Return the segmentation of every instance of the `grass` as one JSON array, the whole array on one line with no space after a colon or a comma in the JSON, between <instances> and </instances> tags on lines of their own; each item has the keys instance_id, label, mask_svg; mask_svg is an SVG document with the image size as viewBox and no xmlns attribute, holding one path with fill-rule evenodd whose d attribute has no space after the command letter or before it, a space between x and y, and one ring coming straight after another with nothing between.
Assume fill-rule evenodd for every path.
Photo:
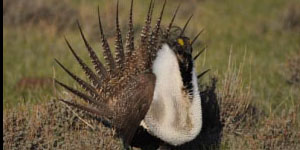
<instances>
[{"instance_id":1,"label":"grass","mask_svg":"<svg viewBox=\"0 0 300 150\"><path fill-rule=\"evenodd\" d=\"M227 134L221 144L221 149L239 149L246 145L247 149L253 148L250 144L241 144L247 141L259 147L254 148L267 149L269 143L260 143L256 140L248 140L253 134L265 128L265 132L260 132L261 139L268 139L267 132L280 131L286 127L288 131L295 129L299 133L299 116L299 109L296 109L299 104L299 87L290 83L293 72L285 69L296 61L292 58L300 52L300 30L296 20L300 20L300 3L296 0L275 0L271 1L265 0L229 0L219 1L215 0L203 1L191 0L187 3L182 3L182 8L176 21L177 25L182 26L189 15L193 13L194 17L186 33L192 37L199 31L204 28L204 32L200 37L200 42L196 44L196 50L201 48L203 43L209 47L196 62L198 73L210 67L211 71L204 81L208 81L210 75L218 77L217 88L217 94L220 100L230 94L226 101L235 100L239 102L245 102L261 112L259 120L255 125L258 128L241 128L242 131L250 129L252 134L246 134L238 140L236 135L230 133L239 124L245 124L245 119L240 123L224 123L228 125L233 124L233 128L223 129ZM12 13L12 5L5 5L3 29L3 53L4 57L3 64L3 100L4 112L21 107L30 107L36 104L43 105L49 100L54 98L53 84L48 82L22 88L19 83L27 77L42 80L54 76L70 85L75 85L73 81L54 63L53 59L57 58L79 75L83 75L83 73L75 62L64 42L64 35L68 38L76 51L87 61L88 57L74 23L77 18L81 21L89 41L95 49L99 49L99 39L96 16L97 5L99 5L103 19L104 27L108 31L109 42L113 43L114 15L115 3L91 0L87 1L77 0L71 0L60 3L52 2L38 5L32 8L45 8L43 9L32 9L20 6L13 8L16 12ZM143 23L148 4L148 1L135 0L134 12L135 11L134 21L136 25L135 30L139 31ZM120 12L126 12L120 15L123 32L126 28L129 4L120 0ZM170 18L179 1L168 1L164 18L166 23ZM32 17L31 13L15 13L20 11L37 12L46 10L47 14L51 14L55 17L43 16L38 18ZM292 120L292 127L287 126L288 120ZM296 119L289 118L294 112ZM273 127L274 124L280 124L282 127ZM232 89L231 93L225 93L228 89ZM231 114L223 114L223 116L235 116ZM248 114L242 111L235 114ZM220 107L229 108L221 103ZM231 110L224 109L225 113ZM159 11L154 13L157 17ZM246 111L249 107L241 109ZM242 103L239 107L246 106ZM160 9L158 3L156 9ZM231 84L227 82L237 82ZM11 19L16 21L7 21ZM24 83L30 84L30 81ZM277 136L278 139L283 139Z\"/></svg>"},{"instance_id":2,"label":"grass","mask_svg":"<svg viewBox=\"0 0 300 150\"><path fill-rule=\"evenodd\" d=\"M78 111L74 113L71 109L60 102L54 100L40 105L33 106L27 105L23 105L19 107L19 110L13 109L8 113L4 114L4 134L3 138L5 142L4 147L6 149L81 149L91 147L98 149L122 149L122 145L121 141L113 137L115 132L107 128L103 127L103 125L95 120L90 119L88 123L80 121L86 119L82 112ZM89 128L92 124L95 128ZM96 137L106 137L104 138L94 138ZM31 111L27 111L29 107Z\"/></svg>"}]
</instances>

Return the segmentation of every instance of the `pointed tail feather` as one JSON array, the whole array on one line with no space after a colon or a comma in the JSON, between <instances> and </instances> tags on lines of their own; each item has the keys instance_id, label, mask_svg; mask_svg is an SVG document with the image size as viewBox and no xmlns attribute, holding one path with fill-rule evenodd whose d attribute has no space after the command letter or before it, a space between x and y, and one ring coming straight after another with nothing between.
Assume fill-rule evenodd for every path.
<instances>
[{"instance_id":1,"label":"pointed tail feather","mask_svg":"<svg viewBox=\"0 0 300 150\"><path fill-rule=\"evenodd\" d=\"M100 9L98 5L98 15L99 27L101 35L101 40L103 49L103 53L104 59L105 59L108 66L109 67L108 72L113 73L111 72L115 71L115 67L116 69L114 58L111 51L109 47L109 45L103 31L100 15Z\"/></svg>"},{"instance_id":2,"label":"pointed tail feather","mask_svg":"<svg viewBox=\"0 0 300 150\"><path fill-rule=\"evenodd\" d=\"M80 98L87 102L91 104L93 104L98 107L100 108L105 106L101 103L100 103L99 99L96 98L98 97L92 97L85 94L79 91L72 88L61 82L57 80L55 80L55 84L56 83L63 87Z\"/></svg>"},{"instance_id":3,"label":"pointed tail feather","mask_svg":"<svg viewBox=\"0 0 300 150\"><path fill-rule=\"evenodd\" d=\"M129 19L129 30L126 36L126 45L125 54L127 60L131 55L131 54L134 50L134 38L133 23L133 0L131 0L130 14Z\"/></svg>"},{"instance_id":4,"label":"pointed tail feather","mask_svg":"<svg viewBox=\"0 0 300 150\"><path fill-rule=\"evenodd\" d=\"M206 47L205 47L200 51L199 51L197 55L193 58L194 62L206 49Z\"/></svg>"},{"instance_id":5,"label":"pointed tail feather","mask_svg":"<svg viewBox=\"0 0 300 150\"><path fill-rule=\"evenodd\" d=\"M141 32L141 44L145 46L146 47L148 47L148 43L149 33L151 26L152 10L153 4L153 0L151 0L150 3L150 4L147 15L145 22L145 24Z\"/></svg>"},{"instance_id":6,"label":"pointed tail feather","mask_svg":"<svg viewBox=\"0 0 300 150\"><path fill-rule=\"evenodd\" d=\"M92 63L94 64L94 67L97 73L101 78L102 79L104 79L108 77L107 72L104 66L101 62L97 56L95 52L89 44L86 39L84 35L81 27L79 22L77 20L77 24L82 38L89 53L90 58L92 59Z\"/></svg>"},{"instance_id":7,"label":"pointed tail feather","mask_svg":"<svg viewBox=\"0 0 300 150\"><path fill-rule=\"evenodd\" d=\"M99 97L98 93L97 93L96 89L83 80L81 79L77 76L71 72L66 68L56 59L55 58L56 63L66 72L76 81L79 85L91 95L94 97Z\"/></svg>"},{"instance_id":8,"label":"pointed tail feather","mask_svg":"<svg viewBox=\"0 0 300 150\"><path fill-rule=\"evenodd\" d=\"M199 79L205 74L209 71L211 70L209 69L206 70L201 73L202 74L197 75L197 79Z\"/></svg>"},{"instance_id":9,"label":"pointed tail feather","mask_svg":"<svg viewBox=\"0 0 300 150\"><path fill-rule=\"evenodd\" d=\"M96 109L92 107L88 106L84 106L76 103L67 101L62 99L58 99L68 105L79 109L80 110L81 110L85 111L102 119L109 124L111 124L112 113L108 110L100 109Z\"/></svg>"},{"instance_id":10,"label":"pointed tail feather","mask_svg":"<svg viewBox=\"0 0 300 150\"><path fill-rule=\"evenodd\" d=\"M97 77L94 73L80 58L75 52L70 44L66 38L65 39L65 40L69 48L73 55L76 59L77 61L80 65L81 66L85 73L88 77L95 87L100 87L101 85L101 79Z\"/></svg>"},{"instance_id":11,"label":"pointed tail feather","mask_svg":"<svg viewBox=\"0 0 300 150\"><path fill-rule=\"evenodd\" d=\"M176 9L172 18L169 24L169 25L166 30L166 37L168 38L170 31L173 25L173 23L176 17L178 11L181 5L179 4Z\"/></svg>"},{"instance_id":12,"label":"pointed tail feather","mask_svg":"<svg viewBox=\"0 0 300 150\"><path fill-rule=\"evenodd\" d=\"M119 0L117 1L116 20L116 36L115 45L116 49L115 53L116 59L115 58L116 62L116 65L118 66L116 66L118 70L122 70L125 57L124 54L123 44L122 39L121 32L119 24L119 14L118 10L119 6Z\"/></svg>"},{"instance_id":13,"label":"pointed tail feather","mask_svg":"<svg viewBox=\"0 0 300 150\"><path fill-rule=\"evenodd\" d=\"M150 51L151 55L150 54L151 59L150 57L151 61L155 56L158 50L158 48L157 44L159 36L158 31L159 33L162 18L166 4L167 1L165 0L163 6L159 17L153 31L152 32L150 38L149 46L148 51Z\"/></svg>"},{"instance_id":14,"label":"pointed tail feather","mask_svg":"<svg viewBox=\"0 0 300 150\"><path fill-rule=\"evenodd\" d=\"M204 30L203 28L195 37L192 41L191 44L192 46L193 44L198 38Z\"/></svg>"},{"instance_id":15,"label":"pointed tail feather","mask_svg":"<svg viewBox=\"0 0 300 150\"><path fill-rule=\"evenodd\" d=\"M159 31L161 22L165 8L167 0L164 0L164 3L159 17L155 26L155 28L153 32L155 33L156 36L158 32Z\"/></svg>"},{"instance_id":16,"label":"pointed tail feather","mask_svg":"<svg viewBox=\"0 0 300 150\"><path fill-rule=\"evenodd\" d=\"M192 14L187 21L182 30L180 34L181 37L184 33L186 29L186 28L190 21L193 16L193 14Z\"/></svg>"},{"instance_id":17,"label":"pointed tail feather","mask_svg":"<svg viewBox=\"0 0 300 150\"><path fill-rule=\"evenodd\" d=\"M151 27L152 15L154 7L154 3L153 0L151 0L147 15L145 22L145 24L142 29L141 34L141 47L137 53L138 53L141 58L139 63L138 61L139 67L136 68L138 68L142 70L149 68L151 52L149 51L150 41L151 31Z\"/></svg>"}]
</instances>

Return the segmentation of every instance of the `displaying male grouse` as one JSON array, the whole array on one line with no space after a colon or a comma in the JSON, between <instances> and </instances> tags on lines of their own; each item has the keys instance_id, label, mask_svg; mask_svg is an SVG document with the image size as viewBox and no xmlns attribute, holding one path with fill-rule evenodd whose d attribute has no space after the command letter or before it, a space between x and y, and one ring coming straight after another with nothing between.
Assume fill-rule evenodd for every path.
<instances>
[{"instance_id":1,"label":"displaying male grouse","mask_svg":"<svg viewBox=\"0 0 300 150\"><path fill-rule=\"evenodd\" d=\"M56 61L85 91L84 93L68 86L61 82L56 80L57 83L89 104L78 103L60 99L62 101L71 106L85 111L106 121L115 129L121 138L129 145L138 127L141 125L152 135L171 145L180 145L194 139L200 132L202 125L202 117L201 104L194 64L194 59L198 57L200 53L193 59L192 54L193 50L192 45L199 36L201 32L192 40L185 36L184 32L191 18L190 17L185 25L182 29L173 25L174 20L180 6L178 6L169 25L165 28L161 27L161 22L166 4L165 0L159 17L154 27L150 27L155 3L151 0L145 23L142 29L138 45L134 43L133 16L133 0L131 2L129 21L129 30L126 36L125 46L124 48L118 19L118 3L117 6L116 25L115 56L113 56L103 30L100 17L99 9L98 7L99 25L104 57L106 66L99 60L95 52L89 44L86 39L78 22L78 25L81 35L96 72L93 72L91 68L78 56L66 38L66 42L69 48L89 79L91 81L85 81L67 69L57 59Z\"/></svg>"}]
</instances>

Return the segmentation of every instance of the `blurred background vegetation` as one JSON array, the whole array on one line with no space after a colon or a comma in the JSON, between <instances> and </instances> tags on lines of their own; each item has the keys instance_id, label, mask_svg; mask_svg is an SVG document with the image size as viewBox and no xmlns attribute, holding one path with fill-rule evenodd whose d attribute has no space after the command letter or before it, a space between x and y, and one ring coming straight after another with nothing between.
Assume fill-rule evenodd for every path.
<instances>
[{"instance_id":1,"label":"blurred background vegetation","mask_svg":"<svg viewBox=\"0 0 300 150\"><path fill-rule=\"evenodd\" d=\"M201 82L208 82L210 77L218 78L217 86L218 98L221 109L221 117L225 118L223 133L222 147L229 149L240 149L249 148L244 143L263 149L268 148L272 149L279 145L287 146L293 144L299 145L292 140L295 136L300 137L299 127L300 85L300 0L294 0L169 0L163 20L164 26L169 22L174 11L178 4L183 3L175 21L177 26L183 26L188 17L193 14L193 18L185 34L192 38L201 30L204 29L199 41L194 48L196 52L207 46L206 50L196 62L197 72L212 69ZM51 78L55 77L71 86L78 86L54 62L54 58L59 59L62 63L83 78L83 72L67 48L64 37L68 38L77 53L88 63L89 58L76 26L76 20L79 20L88 40L100 56L100 39L97 16L97 7L99 5L105 33L108 37L109 43L113 44L114 40L115 16L115 7L116 1L99 0L3 0L3 101L4 111L17 108L17 113L6 114L6 126L11 133L17 134L11 124L15 114L21 118L24 113L18 110L23 105L28 109L33 108L34 104L43 104L34 109L32 113L42 113L46 119L49 114L46 110L52 113L52 103L50 108L44 108L45 102L54 98L56 94ZM150 0L134 0L134 28L137 38L144 21L146 13ZM130 0L120 0L120 20L123 33L126 33L130 4ZM21 124L24 131L29 130L34 133L42 132L31 126L27 127ZM160 10L163 1L156 0L156 10ZM49 133L45 125L41 124L40 128ZM154 11L154 20L158 15L159 11ZM261 115L258 122L254 115ZM256 146L257 143L264 141L262 146ZM236 138L237 135L243 135L242 138ZM250 115L248 111L253 108Z\"/></svg>"}]
</instances>

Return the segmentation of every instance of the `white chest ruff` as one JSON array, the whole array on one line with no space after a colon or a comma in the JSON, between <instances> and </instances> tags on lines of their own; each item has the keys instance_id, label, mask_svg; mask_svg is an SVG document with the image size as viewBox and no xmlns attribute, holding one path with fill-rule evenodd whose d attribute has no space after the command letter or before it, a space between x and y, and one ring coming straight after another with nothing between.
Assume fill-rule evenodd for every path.
<instances>
[{"instance_id":1,"label":"white chest ruff","mask_svg":"<svg viewBox=\"0 0 300 150\"><path fill-rule=\"evenodd\" d=\"M202 119L201 102L197 82L197 78L194 69L192 75L193 75L192 79L193 91L192 99L182 90L183 84L181 77L180 72L179 66L174 52L170 48L167 44L164 44L158 53L153 65L153 72L156 76L156 81L153 100L149 110L142 124L148 131L150 133L168 143L174 145L180 145L186 142L193 140L199 133L201 129L202 125Z\"/></svg>"}]
</instances>

